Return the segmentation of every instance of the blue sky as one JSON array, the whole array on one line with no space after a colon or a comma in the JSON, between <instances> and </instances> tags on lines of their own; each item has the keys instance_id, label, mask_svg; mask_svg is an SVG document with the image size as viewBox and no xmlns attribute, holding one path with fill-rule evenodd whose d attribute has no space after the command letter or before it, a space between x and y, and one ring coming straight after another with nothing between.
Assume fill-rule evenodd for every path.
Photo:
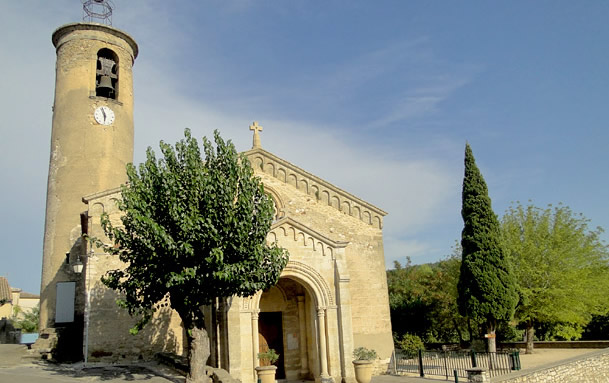
<instances>
[{"instance_id":1,"label":"blue sky","mask_svg":"<svg viewBox=\"0 0 609 383\"><path fill-rule=\"evenodd\" d=\"M187 2L144 0L115 0L113 25L134 36L141 50L134 66L136 145L135 162L141 163L146 146L158 147L158 141L176 142L188 126L196 136L210 136L216 127L242 151L251 147L250 123L255 120L263 126L262 147L387 211L384 232L387 266L410 255L414 263L433 262L449 254L461 231L460 199L465 141L469 142L488 184L495 211L500 217L513 200L531 201L538 206L561 202L591 219L591 226L609 227L609 130L609 23L609 2L537 1L482 2L418 1L268 1L238 0ZM11 285L33 293L39 290L53 94L55 53L49 37L58 26L82 20L81 3L76 0L2 2L0 9L2 39L0 151L1 206L0 238L2 245L0 275L7 276Z\"/></svg>"}]
</instances>

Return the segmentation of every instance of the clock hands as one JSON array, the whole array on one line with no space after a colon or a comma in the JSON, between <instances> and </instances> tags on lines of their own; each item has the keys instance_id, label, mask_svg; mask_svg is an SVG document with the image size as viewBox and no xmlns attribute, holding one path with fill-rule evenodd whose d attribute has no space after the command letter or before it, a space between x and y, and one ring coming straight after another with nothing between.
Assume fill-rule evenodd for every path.
<instances>
[{"instance_id":1,"label":"clock hands","mask_svg":"<svg viewBox=\"0 0 609 383\"><path fill-rule=\"evenodd\" d=\"M101 106L95 109L94 117L97 122L98 123L102 125L110 125L114 122L115 118L113 110L106 106Z\"/></svg>"}]
</instances>

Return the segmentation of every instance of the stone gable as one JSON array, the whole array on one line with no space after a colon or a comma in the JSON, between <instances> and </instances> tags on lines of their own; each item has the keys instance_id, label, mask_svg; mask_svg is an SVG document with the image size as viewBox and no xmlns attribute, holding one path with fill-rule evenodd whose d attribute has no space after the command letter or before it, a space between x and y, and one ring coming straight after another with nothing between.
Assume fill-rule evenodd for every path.
<instances>
[{"instance_id":1,"label":"stone gable","mask_svg":"<svg viewBox=\"0 0 609 383\"><path fill-rule=\"evenodd\" d=\"M364 201L320 178L272 154L261 148L256 148L245 152L244 153L251 163L255 171L264 173L313 197L322 203L373 226L382 229L383 218L387 213L381 209L369 203Z\"/></svg>"}]
</instances>

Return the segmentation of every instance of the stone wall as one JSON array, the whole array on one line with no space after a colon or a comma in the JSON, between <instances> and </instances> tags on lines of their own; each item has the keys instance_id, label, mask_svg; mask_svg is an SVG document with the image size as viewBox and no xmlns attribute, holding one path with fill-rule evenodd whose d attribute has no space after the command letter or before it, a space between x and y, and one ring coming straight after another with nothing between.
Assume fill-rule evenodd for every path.
<instances>
[{"instance_id":1,"label":"stone wall","mask_svg":"<svg viewBox=\"0 0 609 383\"><path fill-rule=\"evenodd\" d=\"M10 320L1 317L0 322L0 344L14 344L19 343L21 332L21 330L15 328Z\"/></svg>"},{"instance_id":2,"label":"stone wall","mask_svg":"<svg viewBox=\"0 0 609 383\"><path fill-rule=\"evenodd\" d=\"M609 340L595 340L591 341L534 341L534 349L576 349L580 348L587 349L600 349L609 348ZM501 342L498 347L505 349L526 349L526 342Z\"/></svg>"},{"instance_id":3,"label":"stone wall","mask_svg":"<svg viewBox=\"0 0 609 383\"><path fill-rule=\"evenodd\" d=\"M167 352L179 355L184 353L185 336L178 313L167 307L158 309L148 325L136 335L131 335L129 330L136 323L136 319L130 317L127 311L118 307L115 301L121 296L101 283L101 278L107 271L125 267L117 257L103 253L101 249L93 248L93 253L88 253L85 259L85 269L83 273L87 280L86 293L88 297L87 309L88 315L84 331L87 340L88 360L94 362L115 362L142 359L150 359L158 352ZM89 234L93 237L106 239L100 224L100 217L103 212L107 213L114 225L120 225L120 213L115 203L120 197L119 188L84 197L88 206L89 224Z\"/></svg>"},{"instance_id":4,"label":"stone wall","mask_svg":"<svg viewBox=\"0 0 609 383\"><path fill-rule=\"evenodd\" d=\"M543 383L566 382L591 383L609 382L609 349L605 349L599 351L563 361L542 368L510 374L509 376L493 378L492 382L515 383Z\"/></svg>"}]
</instances>

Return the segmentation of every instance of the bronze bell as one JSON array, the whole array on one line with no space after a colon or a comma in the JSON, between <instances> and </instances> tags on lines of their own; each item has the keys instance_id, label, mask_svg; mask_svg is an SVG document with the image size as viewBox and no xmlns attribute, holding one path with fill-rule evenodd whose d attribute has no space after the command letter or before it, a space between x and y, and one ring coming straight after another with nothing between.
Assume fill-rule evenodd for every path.
<instances>
[{"instance_id":1,"label":"bronze bell","mask_svg":"<svg viewBox=\"0 0 609 383\"><path fill-rule=\"evenodd\" d=\"M110 76L104 75L100 77L99 83L97 86L98 90L104 90L107 92L113 92L114 88L112 84L112 80Z\"/></svg>"}]
</instances>

